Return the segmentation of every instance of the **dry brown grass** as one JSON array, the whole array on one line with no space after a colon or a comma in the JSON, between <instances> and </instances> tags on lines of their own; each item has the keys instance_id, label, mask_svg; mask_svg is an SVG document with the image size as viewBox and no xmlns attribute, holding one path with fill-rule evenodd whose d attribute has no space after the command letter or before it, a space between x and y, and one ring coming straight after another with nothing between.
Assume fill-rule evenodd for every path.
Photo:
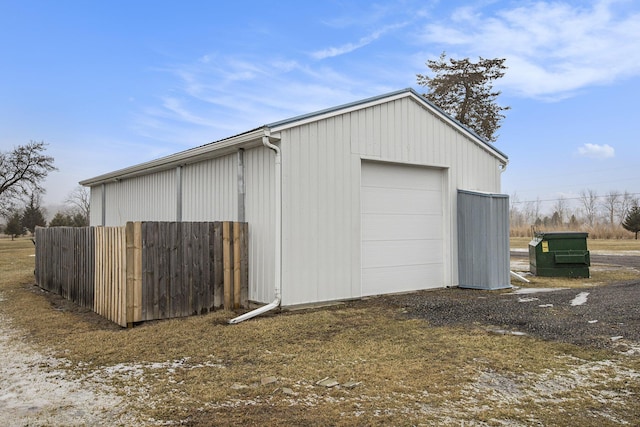
<instances>
[{"instance_id":1,"label":"dry brown grass","mask_svg":"<svg viewBox=\"0 0 640 427\"><path fill-rule=\"evenodd\" d=\"M547 226L540 227L541 231L553 232L558 231L571 231L588 232L591 239L604 240L631 240L635 238L635 234L624 229L621 225L611 226L607 224L594 224L593 226L583 225L577 226L572 228L565 224L561 226ZM530 238L532 235L532 229L530 225L525 226L512 226L510 230L510 235L513 237L526 237Z\"/></svg>"},{"instance_id":2,"label":"dry brown grass","mask_svg":"<svg viewBox=\"0 0 640 427\"><path fill-rule=\"evenodd\" d=\"M4 299L0 308L28 340L70 361L69 367L79 379L100 377L130 401L130 410L138 414L141 423L170 422L192 425L468 425L616 425L623 421L634 425L640 418L638 377L629 373L640 371L639 357L509 335L490 335L480 324L461 328L430 327L425 321L407 319L401 311L393 310L376 300L350 303L335 307L269 315L231 326L225 323L234 314L222 311L202 316L146 323L131 329L121 329L91 313L73 307L33 287L33 247L29 239L12 242L0 240L0 292ZM341 386L326 388L315 383L328 376L343 385L351 380L359 384L352 388Z\"/></svg>"}]
</instances>

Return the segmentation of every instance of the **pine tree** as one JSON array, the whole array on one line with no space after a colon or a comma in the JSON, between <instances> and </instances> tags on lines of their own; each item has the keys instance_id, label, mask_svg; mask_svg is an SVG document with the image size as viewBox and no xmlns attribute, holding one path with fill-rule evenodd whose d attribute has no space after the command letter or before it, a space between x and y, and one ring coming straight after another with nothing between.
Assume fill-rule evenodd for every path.
<instances>
[{"instance_id":1,"label":"pine tree","mask_svg":"<svg viewBox=\"0 0 640 427\"><path fill-rule=\"evenodd\" d=\"M19 212L14 212L8 219L7 223L5 227L5 233L11 236L11 241L16 237L24 234L24 229L22 225L21 216Z\"/></svg>"},{"instance_id":2,"label":"pine tree","mask_svg":"<svg viewBox=\"0 0 640 427\"><path fill-rule=\"evenodd\" d=\"M49 227L71 226L72 222L72 221L71 217L60 212L57 212L49 224Z\"/></svg>"},{"instance_id":3,"label":"pine tree","mask_svg":"<svg viewBox=\"0 0 640 427\"><path fill-rule=\"evenodd\" d=\"M499 106L496 101L501 92L493 90L492 82L504 76L506 68L504 58L488 59L480 57L477 63L471 62L468 57L460 60L452 59L447 59L444 51L437 60L430 60L425 64L435 75L431 77L417 73L417 83L422 86L428 86L429 92L423 95L430 101L483 138L491 142L495 142L497 138L496 133L504 116L501 112L511 108Z\"/></svg>"},{"instance_id":4,"label":"pine tree","mask_svg":"<svg viewBox=\"0 0 640 427\"><path fill-rule=\"evenodd\" d=\"M640 232L640 207L634 205L631 209L622 223L622 226L627 230L635 233L635 239L638 240L638 232Z\"/></svg>"},{"instance_id":5,"label":"pine tree","mask_svg":"<svg viewBox=\"0 0 640 427\"><path fill-rule=\"evenodd\" d=\"M43 214L42 210L40 206L39 198L37 195L31 194L29 203L25 208L22 217L22 226L28 230L33 234L37 226L46 226L46 221Z\"/></svg>"}]
</instances>

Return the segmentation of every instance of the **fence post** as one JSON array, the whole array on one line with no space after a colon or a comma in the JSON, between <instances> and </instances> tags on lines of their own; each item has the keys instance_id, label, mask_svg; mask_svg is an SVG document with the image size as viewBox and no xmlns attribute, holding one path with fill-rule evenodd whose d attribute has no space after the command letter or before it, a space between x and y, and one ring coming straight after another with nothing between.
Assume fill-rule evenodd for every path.
<instances>
[{"instance_id":1,"label":"fence post","mask_svg":"<svg viewBox=\"0 0 640 427\"><path fill-rule=\"evenodd\" d=\"M240 243L241 231L241 224L238 222L234 222L233 226L233 297L234 301L233 306L235 310L241 307L241 276L240 272L241 268L241 247Z\"/></svg>"},{"instance_id":2,"label":"fence post","mask_svg":"<svg viewBox=\"0 0 640 427\"><path fill-rule=\"evenodd\" d=\"M134 322L138 322L142 320L141 310L142 278L142 245L141 222L127 222L125 227L126 249L126 319L127 327L132 327Z\"/></svg>"},{"instance_id":3,"label":"fence post","mask_svg":"<svg viewBox=\"0 0 640 427\"><path fill-rule=\"evenodd\" d=\"M224 309L229 310L232 308L232 274L231 257L233 253L231 249L232 238L231 234L232 230L228 221L223 221L223 259L224 281Z\"/></svg>"}]
</instances>

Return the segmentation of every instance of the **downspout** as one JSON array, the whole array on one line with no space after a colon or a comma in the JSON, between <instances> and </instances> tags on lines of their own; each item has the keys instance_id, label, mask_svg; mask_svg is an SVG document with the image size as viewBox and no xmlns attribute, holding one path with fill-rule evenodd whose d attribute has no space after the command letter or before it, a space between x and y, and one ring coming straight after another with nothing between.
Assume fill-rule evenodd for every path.
<instances>
[{"instance_id":1,"label":"downspout","mask_svg":"<svg viewBox=\"0 0 640 427\"><path fill-rule=\"evenodd\" d=\"M274 250L275 266L274 270L275 298L272 302L228 321L229 324L236 324L254 317L279 307L281 302L281 245L282 241L281 232L281 206L282 202L281 187L281 153L280 148L269 141L269 136L262 136L262 144L275 152L275 246Z\"/></svg>"}]
</instances>

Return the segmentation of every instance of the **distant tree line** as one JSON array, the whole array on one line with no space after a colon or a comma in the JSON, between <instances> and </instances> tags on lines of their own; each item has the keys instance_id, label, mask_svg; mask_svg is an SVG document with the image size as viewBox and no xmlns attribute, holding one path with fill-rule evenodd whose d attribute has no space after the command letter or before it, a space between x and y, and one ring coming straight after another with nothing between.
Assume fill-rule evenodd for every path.
<instances>
[{"instance_id":1,"label":"distant tree line","mask_svg":"<svg viewBox=\"0 0 640 427\"><path fill-rule=\"evenodd\" d=\"M0 226L0 232L9 235L13 238L22 236L28 233L33 234L36 227L56 227L60 226L77 227L89 226L89 195L88 190L82 187L78 187L66 198L64 208L56 213L49 223L47 224L45 217L47 212L41 205L41 194L31 194L29 199L23 208L14 208L5 216L6 222L5 227Z\"/></svg>"},{"instance_id":2,"label":"distant tree line","mask_svg":"<svg viewBox=\"0 0 640 427\"><path fill-rule=\"evenodd\" d=\"M510 197L510 221L512 229L526 229L533 226L539 229L607 230L611 232L616 231L615 236L621 236L625 230L637 233L640 229L640 218L637 226L634 220L635 215L640 216L640 199L636 193L611 191L599 196L596 191L591 189L587 189L580 192L580 196L575 199L571 199L574 203L570 206L570 199L562 197L555 200L550 212L542 213L541 208L542 204L541 200L521 202L515 194Z\"/></svg>"}]
</instances>

